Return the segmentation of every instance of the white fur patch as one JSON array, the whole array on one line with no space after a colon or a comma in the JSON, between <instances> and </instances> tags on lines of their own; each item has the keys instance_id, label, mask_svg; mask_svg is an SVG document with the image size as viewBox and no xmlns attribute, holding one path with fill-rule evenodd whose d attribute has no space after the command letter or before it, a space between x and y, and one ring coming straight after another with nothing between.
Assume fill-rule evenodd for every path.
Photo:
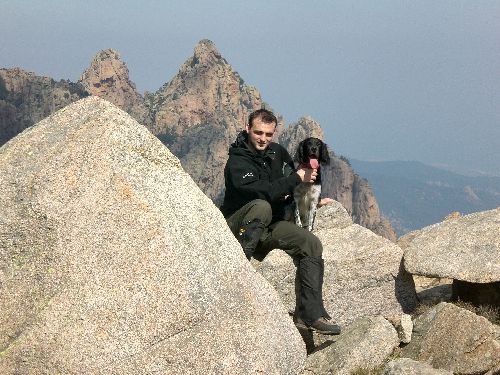
<instances>
[{"instance_id":1,"label":"white fur patch","mask_svg":"<svg viewBox=\"0 0 500 375\"><path fill-rule=\"evenodd\" d=\"M296 204L295 211L295 223L299 226L306 228L310 231L312 231L317 208L321 193L321 184L301 183L294 189L294 199Z\"/></svg>"}]
</instances>

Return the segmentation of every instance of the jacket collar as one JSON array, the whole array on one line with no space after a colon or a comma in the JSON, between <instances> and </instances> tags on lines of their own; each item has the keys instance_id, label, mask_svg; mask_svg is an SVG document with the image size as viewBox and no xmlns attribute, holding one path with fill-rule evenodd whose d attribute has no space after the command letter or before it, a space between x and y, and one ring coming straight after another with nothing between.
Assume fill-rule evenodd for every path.
<instances>
[{"instance_id":1,"label":"jacket collar","mask_svg":"<svg viewBox=\"0 0 500 375\"><path fill-rule=\"evenodd\" d=\"M250 144L248 140L248 134L245 129L237 135L235 142L231 144L232 149L233 148L246 149L256 156L267 157L271 159L275 158L276 153L274 149L274 143L272 142L263 153L261 153L254 149Z\"/></svg>"}]
</instances>

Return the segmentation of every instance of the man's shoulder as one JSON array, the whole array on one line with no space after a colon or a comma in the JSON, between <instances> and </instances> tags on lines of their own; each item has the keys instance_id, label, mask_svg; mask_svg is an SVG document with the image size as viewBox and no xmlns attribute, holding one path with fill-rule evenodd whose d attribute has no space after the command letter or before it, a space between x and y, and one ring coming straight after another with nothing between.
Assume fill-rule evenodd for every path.
<instances>
[{"instance_id":1,"label":"man's shoulder","mask_svg":"<svg viewBox=\"0 0 500 375\"><path fill-rule=\"evenodd\" d=\"M254 156L250 150L242 148L234 148L230 149L228 158L226 163L226 167L232 168L250 165L254 164Z\"/></svg>"},{"instance_id":2,"label":"man's shoulder","mask_svg":"<svg viewBox=\"0 0 500 375\"><path fill-rule=\"evenodd\" d=\"M269 149L277 154L278 154L285 156L290 157L289 153L288 153L287 149L278 143L273 142L269 144Z\"/></svg>"},{"instance_id":3,"label":"man's shoulder","mask_svg":"<svg viewBox=\"0 0 500 375\"><path fill-rule=\"evenodd\" d=\"M230 158L242 158L240 157L247 158L252 158L253 154L251 151L246 148L238 147L231 147L229 150L228 154Z\"/></svg>"},{"instance_id":4,"label":"man's shoulder","mask_svg":"<svg viewBox=\"0 0 500 375\"><path fill-rule=\"evenodd\" d=\"M283 152L281 151L285 150L283 146L282 147L279 143L273 142L271 142L268 147L269 150L276 152Z\"/></svg>"}]
</instances>

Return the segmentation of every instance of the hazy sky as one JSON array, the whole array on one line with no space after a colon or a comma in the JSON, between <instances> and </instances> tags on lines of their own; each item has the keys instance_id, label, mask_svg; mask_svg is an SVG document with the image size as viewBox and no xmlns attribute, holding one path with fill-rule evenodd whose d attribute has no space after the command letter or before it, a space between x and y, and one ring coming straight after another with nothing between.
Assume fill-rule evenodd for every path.
<instances>
[{"instance_id":1,"label":"hazy sky","mask_svg":"<svg viewBox=\"0 0 500 375\"><path fill-rule=\"evenodd\" d=\"M112 47L120 52L139 91L155 91L176 74L181 64L193 54L193 48L199 40L207 38L213 41L221 53L247 83L259 89L265 101L284 117L286 125L303 116L311 116L323 126L328 144L339 154L363 160L417 160L436 165L445 165L458 170L475 170L500 175L500 1L461 0L355 1L234 1L144 1L48 0L42 1L0 0L0 67L18 67L57 79L65 78L76 81L98 51Z\"/></svg>"}]
</instances>

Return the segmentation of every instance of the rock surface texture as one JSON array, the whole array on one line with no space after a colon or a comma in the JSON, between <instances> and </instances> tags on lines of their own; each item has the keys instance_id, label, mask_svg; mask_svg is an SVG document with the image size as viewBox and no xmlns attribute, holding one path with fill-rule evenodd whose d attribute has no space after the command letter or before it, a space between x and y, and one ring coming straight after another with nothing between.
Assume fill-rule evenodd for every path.
<instances>
[{"instance_id":1,"label":"rock surface texture","mask_svg":"<svg viewBox=\"0 0 500 375\"><path fill-rule=\"evenodd\" d=\"M408 272L422 276L449 278L476 283L488 283L500 281L500 208L472 214L452 220L447 220L408 234L400 239L399 243L404 250L404 264Z\"/></svg>"},{"instance_id":2,"label":"rock surface texture","mask_svg":"<svg viewBox=\"0 0 500 375\"><path fill-rule=\"evenodd\" d=\"M329 346L308 356L302 375L318 375L329 374L348 375L359 369L372 370L377 368L383 364L385 359L392 353L399 343L396 331L390 323L382 316L359 319L347 327L343 333L335 338L335 342L330 342Z\"/></svg>"},{"instance_id":3,"label":"rock surface texture","mask_svg":"<svg viewBox=\"0 0 500 375\"><path fill-rule=\"evenodd\" d=\"M398 334L401 343L408 344L411 340L412 333L413 329L413 322L410 314L403 314L400 316L391 317L389 321L393 324Z\"/></svg>"},{"instance_id":4,"label":"rock surface texture","mask_svg":"<svg viewBox=\"0 0 500 375\"><path fill-rule=\"evenodd\" d=\"M442 302L415 320L412 340L403 350L402 355L423 362L429 362L433 367L445 369L460 374L483 374L500 363L500 328L492 324L485 318L476 315L469 311L448 303Z\"/></svg>"},{"instance_id":5,"label":"rock surface texture","mask_svg":"<svg viewBox=\"0 0 500 375\"><path fill-rule=\"evenodd\" d=\"M453 372L441 369L436 369L426 363L420 362L407 358L401 358L389 362L384 369L383 375L453 375Z\"/></svg>"},{"instance_id":6,"label":"rock surface texture","mask_svg":"<svg viewBox=\"0 0 500 375\"><path fill-rule=\"evenodd\" d=\"M66 107L23 133L0 148L0 320L0 374L69 373L101 374L270 373L294 374L301 371L305 358L305 346L275 291L247 262L238 243L227 227L219 211L182 169L178 160L145 128L110 103L95 97L90 97Z\"/></svg>"},{"instance_id":7,"label":"rock surface texture","mask_svg":"<svg viewBox=\"0 0 500 375\"><path fill-rule=\"evenodd\" d=\"M327 310L336 321L343 325L348 324L359 318L380 315L388 318L399 317L404 312L411 312L417 303L415 289L411 275L407 274L402 267L402 250L395 244L352 222L349 215L338 201L318 209L316 234L323 244L323 257L325 261L325 270L323 296ZM287 306L293 310L295 304L294 286L295 268L291 258L281 250L274 250L260 264L254 263L257 269L276 289Z\"/></svg>"}]
</instances>

